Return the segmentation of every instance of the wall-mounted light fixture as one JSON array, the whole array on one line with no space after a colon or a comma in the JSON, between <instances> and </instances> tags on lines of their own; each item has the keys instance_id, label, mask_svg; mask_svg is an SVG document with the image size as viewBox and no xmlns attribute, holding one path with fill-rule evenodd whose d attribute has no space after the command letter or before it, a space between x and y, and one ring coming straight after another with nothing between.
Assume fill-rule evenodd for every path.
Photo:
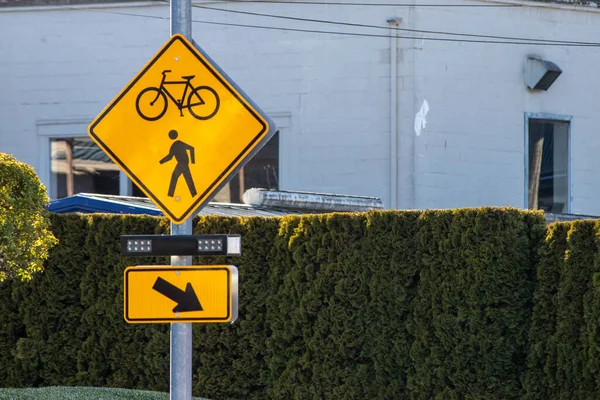
<instances>
[{"instance_id":1,"label":"wall-mounted light fixture","mask_svg":"<svg viewBox=\"0 0 600 400\"><path fill-rule=\"evenodd\" d=\"M530 56L528 58L525 73L525 83L528 88L534 90L547 90L554 82L562 72L562 71L555 63Z\"/></svg>"}]
</instances>

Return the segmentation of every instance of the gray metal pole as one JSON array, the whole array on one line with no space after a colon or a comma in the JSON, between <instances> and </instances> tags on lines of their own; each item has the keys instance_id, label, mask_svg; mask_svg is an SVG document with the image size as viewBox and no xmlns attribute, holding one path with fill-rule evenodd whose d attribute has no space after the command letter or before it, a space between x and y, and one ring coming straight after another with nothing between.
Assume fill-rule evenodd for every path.
<instances>
[{"instance_id":1,"label":"gray metal pole","mask_svg":"<svg viewBox=\"0 0 600 400\"><path fill-rule=\"evenodd\" d=\"M170 400L192 400L192 323L171 323L170 348ZM192 11L191 0L171 0L170 4L171 24L171 35L179 33L186 37L189 41L193 40L192 35L192 23L191 19ZM171 224L171 235L187 235L192 234L192 216L179 225ZM171 265L177 265L186 266L192 264L192 257L188 256L171 256Z\"/></svg>"},{"instance_id":2,"label":"gray metal pole","mask_svg":"<svg viewBox=\"0 0 600 400\"><path fill-rule=\"evenodd\" d=\"M171 323L170 348L170 400L192 400L192 323ZM171 24L171 35L179 33L186 37L188 40L192 41L192 9L191 0L171 0L170 4ZM171 223L171 235L187 235L192 234L192 216L181 224L177 225ZM171 265L187 266L192 264L192 256L171 256Z\"/></svg>"},{"instance_id":3,"label":"gray metal pole","mask_svg":"<svg viewBox=\"0 0 600 400\"><path fill-rule=\"evenodd\" d=\"M171 0L170 4L171 22L171 35L179 33L186 37L188 40L192 41L192 11L191 0Z\"/></svg>"},{"instance_id":4,"label":"gray metal pole","mask_svg":"<svg viewBox=\"0 0 600 400\"><path fill-rule=\"evenodd\" d=\"M192 323L172 323L170 335L170 400L192 400ZM192 218L188 218L183 224L179 225L171 224L171 235L185 235L192 234ZM171 265L176 266L186 266L192 264L192 256L171 256Z\"/></svg>"}]
</instances>

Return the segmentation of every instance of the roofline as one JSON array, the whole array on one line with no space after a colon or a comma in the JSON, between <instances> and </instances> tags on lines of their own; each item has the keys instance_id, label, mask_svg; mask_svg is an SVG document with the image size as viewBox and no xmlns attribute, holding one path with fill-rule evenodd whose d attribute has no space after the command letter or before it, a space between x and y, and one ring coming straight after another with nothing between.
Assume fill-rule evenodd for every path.
<instances>
[{"instance_id":1,"label":"roofline","mask_svg":"<svg viewBox=\"0 0 600 400\"><path fill-rule=\"evenodd\" d=\"M600 7L589 4L563 3L553 2L555 1L548 2L536 0L474 0L477 1L487 3L502 4L506 4L519 5L525 7L547 8L556 9L562 9L571 11L588 12L600 12Z\"/></svg>"},{"instance_id":2,"label":"roofline","mask_svg":"<svg viewBox=\"0 0 600 400\"><path fill-rule=\"evenodd\" d=\"M92 0L80 0L83 2L78 2L78 0L73 0L73 4L32 5L13 5L15 6L4 5L0 0L0 12L13 12L36 11L59 11L67 9L80 10L88 10L114 8L149 7L162 6L169 7L169 3L161 0L107 0L104 2L99 2ZM192 4L201 4L205 5L231 3L226 0L192 0Z\"/></svg>"},{"instance_id":3,"label":"roofline","mask_svg":"<svg viewBox=\"0 0 600 400\"><path fill-rule=\"evenodd\" d=\"M158 0L152 0L142 1L136 0L129 2L114 0L116 2L94 3L79 3L71 4L49 5L28 5L6 6L2 6L0 2L0 12L21 12L44 11L62 11L66 9L79 10L91 10L113 8L149 7L162 6L169 7L168 3Z\"/></svg>"},{"instance_id":4,"label":"roofline","mask_svg":"<svg viewBox=\"0 0 600 400\"><path fill-rule=\"evenodd\" d=\"M100 3L68 4L58 5L29 5L3 6L0 1L0 12L39 11L52 11L68 9L77 9L81 10L88 9L120 8L135 7L145 7L161 5L165 6L169 6L169 4L160 0L135 1L125 2L121 0L107 0L112 2ZM518 5L526 7L534 7L566 10L584 12L600 12L600 8L598 5L586 4L560 3L552 1L548 2L536 0L471 0L473 1L498 4L507 4ZM211 0L192 0L193 4L230 3L226 0L217 1ZM294 0L289 0L292 4Z\"/></svg>"}]
</instances>

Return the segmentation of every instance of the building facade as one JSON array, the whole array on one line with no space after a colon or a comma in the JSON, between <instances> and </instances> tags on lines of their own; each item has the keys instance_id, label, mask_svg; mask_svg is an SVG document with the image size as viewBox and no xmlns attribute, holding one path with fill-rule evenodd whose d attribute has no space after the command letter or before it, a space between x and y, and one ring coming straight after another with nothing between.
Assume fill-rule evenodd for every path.
<instances>
[{"instance_id":1,"label":"building facade","mask_svg":"<svg viewBox=\"0 0 600 400\"><path fill-rule=\"evenodd\" d=\"M246 171L216 197L222 201L239 201L242 191L253 186L380 197L388 208L441 208L482 206L506 206L542 208L552 212L600 215L599 113L595 94L600 92L600 23L600 8L567 3L500 0L386 1L374 3L329 1L305 3L292 0L288 2L195 2L193 10L193 39L274 119L280 132ZM125 176L87 139L87 125L104 108L155 53L169 36L169 5L162 2L138 3L79 1L40 5L36 0L5 0L0 7L0 77L0 149L35 167L53 199L77 192L137 194Z\"/></svg>"}]
</instances>

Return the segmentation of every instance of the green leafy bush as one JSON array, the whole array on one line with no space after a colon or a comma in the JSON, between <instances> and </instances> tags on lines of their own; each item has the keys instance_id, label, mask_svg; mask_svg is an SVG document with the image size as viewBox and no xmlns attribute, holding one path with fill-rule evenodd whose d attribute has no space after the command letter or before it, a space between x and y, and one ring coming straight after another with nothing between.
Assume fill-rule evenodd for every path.
<instances>
[{"instance_id":1,"label":"green leafy bush","mask_svg":"<svg viewBox=\"0 0 600 400\"><path fill-rule=\"evenodd\" d=\"M13 277L23 280L31 280L32 274L42 270L44 261L48 258L48 251L57 241L48 229L49 225L46 213L44 208L48 201L45 189L31 167L15 159L12 155L0 153L0 282Z\"/></svg>"}]
</instances>

